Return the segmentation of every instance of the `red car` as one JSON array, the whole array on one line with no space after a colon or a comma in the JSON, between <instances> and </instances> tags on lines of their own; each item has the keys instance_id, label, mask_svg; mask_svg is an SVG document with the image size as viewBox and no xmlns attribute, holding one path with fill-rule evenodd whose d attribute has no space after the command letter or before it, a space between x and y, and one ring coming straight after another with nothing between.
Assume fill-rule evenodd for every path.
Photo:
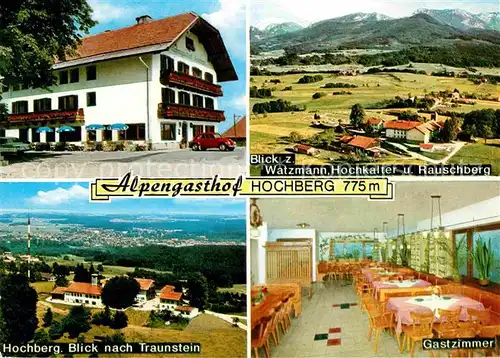
<instances>
[{"instance_id":1,"label":"red car","mask_svg":"<svg viewBox=\"0 0 500 358\"><path fill-rule=\"evenodd\" d=\"M236 147L235 142L229 138L221 137L220 134L207 132L208 133L203 133L194 138L190 143L189 141L189 147L196 151L201 150L205 150L211 148L217 148L221 151L228 151L226 150L233 151Z\"/></svg>"}]
</instances>

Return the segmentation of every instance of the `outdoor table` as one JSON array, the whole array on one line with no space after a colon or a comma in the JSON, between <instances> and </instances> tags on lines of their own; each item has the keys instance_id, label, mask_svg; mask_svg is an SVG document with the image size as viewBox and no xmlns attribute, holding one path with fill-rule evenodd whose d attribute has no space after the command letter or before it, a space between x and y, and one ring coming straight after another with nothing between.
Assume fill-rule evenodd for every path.
<instances>
[{"instance_id":1,"label":"outdoor table","mask_svg":"<svg viewBox=\"0 0 500 358\"><path fill-rule=\"evenodd\" d=\"M274 287L268 288L268 294L264 296L263 300L259 303L255 304L256 305L252 304L251 313L251 328L253 329L260 324L263 319L269 316L278 305L284 300L288 297L294 295L294 289L289 286L284 286L282 287ZM259 286L253 286L251 292L252 298L258 294Z\"/></svg>"},{"instance_id":2,"label":"outdoor table","mask_svg":"<svg viewBox=\"0 0 500 358\"><path fill-rule=\"evenodd\" d=\"M376 295L378 296L380 289L389 288L400 288L404 289L404 288L427 287L433 285L429 282L424 280L418 279L412 280L404 280L400 281L396 280L384 281L374 281L373 286L375 290Z\"/></svg>"},{"instance_id":3,"label":"outdoor table","mask_svg":"<svg viewBox=\"0 0 500 358\"><path fill-rule=\"evenodd\" d=\"M386 310L389 311L391 310L395 312L395 318L397 323L396 328L396 332L398 335L398 343L399 341L399 336L402 331L402 324L408 325L413 323L409 312L427 312L431 310L437 314L437 308L451 310L459 307L461 308L460 319L464 321L468 320L467 312L467 308L470 308L480 310L484 310L484 307L482 303L466 296L455 294L447 294L440 297L433 295L427 296L405 297L391 297L387 302ZM437 322L440 318L436 316L435 319Z\"/></svg>"}]
</instances>

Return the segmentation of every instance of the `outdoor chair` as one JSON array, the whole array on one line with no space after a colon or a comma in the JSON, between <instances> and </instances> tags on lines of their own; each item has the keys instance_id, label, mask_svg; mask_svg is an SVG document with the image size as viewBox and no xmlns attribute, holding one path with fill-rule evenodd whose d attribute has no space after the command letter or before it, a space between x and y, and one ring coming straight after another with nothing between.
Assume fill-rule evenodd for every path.
<instances>
[{"instance_id":1,"label":"outdoor chair","mask_svg":"<svg viewBox=\"0 0 500 358\"><path fill-rule=\"evenodd\" d=\"M402 353L405 349L405 345L407 345L406 349L410 349L410 357L413 358L415 346L416 342L420 342L424 339L433 338L433 334L434 312L430 311L428 312L410 312L410 316L412 320L412 325L403 326L404 339L400 350ZM434 357L433 351L431 349L430 352L431 356Z\"/></svg>"}]
</instances>

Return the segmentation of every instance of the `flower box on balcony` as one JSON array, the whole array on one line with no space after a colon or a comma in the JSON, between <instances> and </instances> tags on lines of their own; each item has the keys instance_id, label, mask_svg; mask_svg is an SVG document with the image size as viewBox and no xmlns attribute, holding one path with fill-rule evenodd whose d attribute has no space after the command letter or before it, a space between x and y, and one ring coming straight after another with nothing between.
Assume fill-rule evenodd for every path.
<instances>
[{"instance_id":1,"label":"flower box on balcony","mask_svg":"<svg viewBox=\"0 0 500 358\"><path fill-rule=\"evenodd\" d=\"M158 107L158 118L179 118L195 120L217 122L225 121L225 117L223 111L200 108L189 106L177 104L168 104L160 103Z\"/></svg>"},{"instance_id":2,"label":"flower box on balcony","mask_svg":"<svg viewBox=\"0 0 500 358\"><path fill-rule=\"evenodd\" d=\"M84 120L84 112L82 108L78 109L72 110L54 110L43 112L35 112L20 114L8 114L8 121L17 123L22 122L47 121L61 121L59 120L71 121Z\"/></svg>"},{"instance_id":3,"label":"flower box on balcony","mask_svg":"<svg viewBox=\"0 0 500 358\"><path fill-rule=\"evenodd\" d=\"M221 86L190 75L179 72L165 72L161 74L161 82L165 85L175 85L188 88L192 90L204 93L215 96L221 96L223 95Z\"/></svg>"}]
</instances>

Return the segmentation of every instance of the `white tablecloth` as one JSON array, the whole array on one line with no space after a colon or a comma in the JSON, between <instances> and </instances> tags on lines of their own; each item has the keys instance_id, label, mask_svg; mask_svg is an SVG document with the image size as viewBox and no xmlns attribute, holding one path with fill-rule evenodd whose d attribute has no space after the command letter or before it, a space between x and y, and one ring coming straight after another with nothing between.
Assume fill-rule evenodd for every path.
<instances>
[{"instance_id":1,"label":"white tablecloth","mask_svg":"<svg viewBox=\"0 0 500 358\"><path fill-rule=\"evenodd\" d=\"M395 281L397 280L384 281L384 283L397 286L399 288L407 288L412 287L420 282L422 280L417 279L415 280L411 280Z\"/></svg>"},{"instance_id":2,"label":"white tablecloth","mask_svg":"<svg viewBox=\"0 0 500 358\"><path fill-rule=\"evenodd\" d=\"M426 296L414 297L406 301L411 304L417 305L429 308L434 312L436 317L439 318L439 315L437 309L448 309L454 304L460 300L456 298L444 299L437 296L430 295L432 296Z\"/></svg>"}]
</instances>

